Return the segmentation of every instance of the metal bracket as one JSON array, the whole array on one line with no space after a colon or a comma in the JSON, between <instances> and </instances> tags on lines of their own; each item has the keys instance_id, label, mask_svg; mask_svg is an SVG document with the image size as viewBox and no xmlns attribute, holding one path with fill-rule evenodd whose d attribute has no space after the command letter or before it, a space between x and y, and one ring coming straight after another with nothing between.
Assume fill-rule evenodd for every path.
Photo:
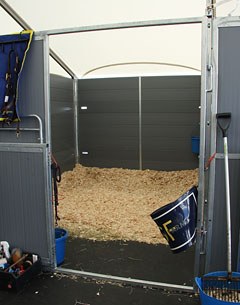
<instances>
[{"instance_id":1,"label":"metal bracket","mask_svg":"<svg viewBox=\"0 0 240 305\"><path fill-rule=\"evenodd\" d=\"M210 87L206 89L207 94L208 92L212 92L213 90L213 68L212 64L208 64L207 67L207 69L210 73Z\"/></svg>"},{"instance_id":2,"label":"metal bracket","mask_svg":"<svg viewBox=\"0 0 240 305\"><path fill-rule=\"evenodd\" d=\"M199 230L200 231L198 231L201 237L200 236L201 243L200 250L200 254L202 255L206 254L206 240L207 230L205 228L205 221L204 224Z\"/></svg>"},{"instance_id":3,"label":"metal bracket","mask_svg":"<svg viewBox=\"0 0 240 305\"><path fill-rule=\"evenodd\" d=\"M206 11L206 15L209 19L210 18L216 17L216 0L211 0L210 4L207 5Z\"/></svg>"}]
</instances>

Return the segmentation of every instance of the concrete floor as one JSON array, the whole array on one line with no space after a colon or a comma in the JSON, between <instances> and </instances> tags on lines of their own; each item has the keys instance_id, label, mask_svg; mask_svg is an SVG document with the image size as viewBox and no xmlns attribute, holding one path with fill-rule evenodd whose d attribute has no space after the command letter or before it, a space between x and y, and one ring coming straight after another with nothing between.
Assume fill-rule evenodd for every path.
<instances>
[{"instance_id":1,"label":"concrete floor","mask_svg":"<svg viewBox=\"0 0 240 305\"><path fill-rule=\"evenodd\" d=\"M157 281L182 285L192 285L193 279L194 248L190 248L185 252L178 254L172 254L168 247L163 245L157 245L157 246L131 242L122 242L118 241L108 242L95 242L87 240L75 239L68 239L64 264L60 267L87 271L92 272L133 278L151 281ZM31 280L22 291L18 292L8 291L0 291L0 303L6 305L41 305L45 304L72 305L157 305L165 304L172 305L180 304L199 305L200 303L199 298L193 294L176 292L160 289L153 289L122 284L107 281L93 280L88 279L74 275L66 275L54 273L44 274L39 275Z\"/></svg>"}]
</instances>

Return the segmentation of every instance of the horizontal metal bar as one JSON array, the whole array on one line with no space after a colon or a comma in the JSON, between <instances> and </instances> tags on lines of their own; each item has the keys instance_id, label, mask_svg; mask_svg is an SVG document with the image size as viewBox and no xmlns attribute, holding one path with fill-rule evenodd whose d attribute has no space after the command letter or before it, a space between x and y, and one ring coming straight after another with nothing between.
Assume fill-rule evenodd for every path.
<instances>
[{"instance_id":1,"label":"horizontal metal bar","mask_svg":"<svg viewBox=\"0 0 240 305\"><path fill-rule=\"evenodd\" d=\"M3 142L5 143L0 143L0 152L27 152L40 153L45 149L46 145L47 144L35 143L9 143Z\"/></svg>"},{"instance_id":2,"label":"horizontal metal bar","mask_svg":"<svg viewBox=\"0 0 240 305\"><path fill-rule=\"evenodd\" d=\"M58 267L55 270L60 273L72 275L76 275L81 277L85 277L98 280L103 280L121 283L128 284L135 286L143 286L149 288L156 288L169 290L174 291L185 292L190 293L194 293L194 288L190 286L178 285L174 284L157 282L142 280L137 279L114 276L96 273L94 273L82 271Z\"/></svg>"},{"instance_id":3,"label":"horizontal metal bar","mask_svg":"<svg viewBox=\"0 0 240 305\"><path fill-rule=\"evenodd\" d=\"M40 129L38 128L28 128L22 127L24 128L18 128L19 131L38 131L39 133ZM4 127L2 128L0 128L0 131L16 131L16 128L12 127L14 128L6 127L8 128Z\"/></svg>"},{"instance_id":4,"label":"horizontal metal bar","mask_svg":"<svg viewBox=\"0 0 240 305\"><path fill-rule=\"evenodd\" d=\"M191 18L187 18L167 19L155 20L143 21L129 22L119 23L107 24L97 25L87 26L75 27L59 29L55 29L36 32L37 35L58 35L65 34L78 33L85 32L102 31L109 30L124 29L133 28L148 27L159 26L176 25L191 24L195 24L202 23L203 18L201 17L193 17Z\"/></svg>"},{"instance_id":5,"label":"horizontal metal bar","mask_svg":"<svg viewBox=\"0 0 240 305\"><path fill-rule=\"evenodd\" d=\"M240 159L240 154L238 153L229 153L228 156L229 159L237 160ZM224 154L222 153L216 153L215 158L216 159L224 159Z\"/></svg>"},{"instance_id":6,"label":"horizontal metal bar","mask_svg":"<svg viewBox=\"0 0 240 305\"><path fill-rule=\"evenodd\" d=\"M240 16L227 16L223 17L219 17L214 20L215 26L220 28L223 27L239 26L238 24L240 21Z\"/></svg>"}]
</instances>

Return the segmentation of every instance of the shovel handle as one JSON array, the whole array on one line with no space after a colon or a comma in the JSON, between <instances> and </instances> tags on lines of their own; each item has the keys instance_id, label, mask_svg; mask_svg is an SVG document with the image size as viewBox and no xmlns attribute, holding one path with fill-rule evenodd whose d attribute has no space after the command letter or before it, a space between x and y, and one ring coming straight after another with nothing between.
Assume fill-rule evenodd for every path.
<instances>
[{"instance_id":1,"label":"shovel handle","mask_svg":"<svg viewBox=\"0 0 240 305\"><path fill-rule=\"evenodd\" d=\"M218 125L222 132L223 137L226 137L227 135L227 131L230 125L231 121L231 113L227 112L228 113L218 113L216 114L217 122Z\"/></svg>"},{"instance_id":2,"label":"shovel handle","mask_svg":"<svg viewBox=\"0 0 240 305\"><path fill-rule=\"evenodd\" d=\"M218 125L222 132L224 145L224 154L225 176L225 180L226 202L226 210L227 226L226 230L227 236L227 263L229 277L232 272L232 268L231 247L231 221L230 200L230 189L229 174L228 153L228 146L227 131L230 125L231 121L231 113L217 113L216 116Z\"/></svg>"}]
</instances>

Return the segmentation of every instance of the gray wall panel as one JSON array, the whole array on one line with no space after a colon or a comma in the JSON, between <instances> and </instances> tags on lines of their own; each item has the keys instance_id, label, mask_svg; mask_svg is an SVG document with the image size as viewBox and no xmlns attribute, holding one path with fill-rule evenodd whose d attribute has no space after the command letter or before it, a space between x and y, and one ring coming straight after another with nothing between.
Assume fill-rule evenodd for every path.
<instances>
[{"instance_id":1,"label":"gray wall panel","mask_svg":"<svg viewBox=\"0 0 240 305\"><path fill-rule=\"evenodd\" d=\"M123 136L136 138L136 131L133 129L129 128L129 125L125 124L124 124L120 126L118 124L114 125L112 124L115 123L111 120L109 120L109 124L111 121L111 128L108 129L107 132L108 137L118 137L116 138ZM80 135L82 144L84 141L88 141L92 137L97 137L102 135L106 130L107 124L96 124L95 126L91 126L86 130L81 130ZM85 120L82 119L82 124Z\"/></svg>"},{"instance_id":2,"label":"gray wall panel","mask_svg":"<svg viewBox=\"0 0 240 305\"><path fill-rule=\"evenodd\" d=\"M44 162L45 164L45 151L43 147L34 147L29 146L18 148L4 147L0 146L0 158L1 170L6 174L0 176L0 185L5 187L1 187L1 209L2 207L0 226L0 240L6 240L10 243L11 247L20 247L25 250L30 252L34 252L40 255L43 261L49 259L48 255L49 251L48 238L46 234L46 228L48 228L46 213L46 194L45 190L47 186L45 176L46 176Z\"/></svg>"},{"instance_id":3,"label":"gray wall panel","mask_svg":"<svg viewBox=\"0 0 240 305\"><path fill-rule=\"evenodd\" d=\"M159 106L158 104L155 109L153 108L148 111L150 112L144 113L142 120L143 125L155 125L166 126L167 131L168 126L173 127L174 125L177 130L178 126L184 127L184 126L189 129L191 129L191 131L195 133L199 133L199 114L198 112L194 113L190 113L190 115L183 116L180 114L174 112L170 113L165 113L164 110L164 103L161 108L160 104ZM155 113L154 110L158 110Z\"/></svg>"},{"instance_id":4,"label":"gray wall panel","mask_svg":"<svg viewBox=\"0 0 240 305\"><path fill-rule=\"evenodd\" d=\"M176 77L172 76L173 77L168 77L168 81L172 84L172 88L150 88L146 87L145 81L145 77L141 78L144 82L142 83L142 87L144 90L142 92L142 97L144 100L155 101L171 101L175 102L180 101L187 101L198 100L199 102L199 93L197 89L196 91L197 88L185 88L186 84L183 88L176 87L178 88L175 88L175 83L179 81ZM190 77L194 77L194 76L190 76L186 77L182 76L180 77L185 78L186 83L188 82L187 78ZM159 82L161 82L161 78L163 78L164 77L159 77ZM196 78L200 78L196 76L195 76Z\"/></svg>"},{"instance_id":5,"label":"gray wall panel","mask_svg":"<svg viewBox=\"0 0 240 305\"><path fill-rule=\"evenodd\" d=\"M228 28L221 28L219 32L219 71L221 71L218 76L218 112L232 112L232 117L231 124L228 132L229 136L228 142L229 148L229 152L240 152L240 141L236 141L239 136L239 124L240 102L239 104L240 96L239 76L240 70L239 52L240 50L240 27L232 27ZM219 133L218 138L218 150L222 150L222 140Z\"/></svg>"},{"instance_id":6,"label":"gray wall panel","mask_svg":"<svg viewBox=\"0 0 240 305\"><path fill-rule=\"evenodd\" d=\"M115 126L116 127L120 125L124 126L131 125L138 125L138 121L139 119L138 114L130 113L125 113L121 115L119 115L119 113L108 114L108 113L99 114L101 113L94 113L90 115L88 114L84 111L85 112L80 113L80 119L79 117L80 123L80 130L83 128L84 131L88 129L86 127L89 122L89 127L93 128L96 126L103 126L107 128L111 126Z\"/></svg>"},{"instance_id":7,"label":"gray wall panel","mask_svg":"<svg viewBox=\"0 0 240 305\"><path fill-rule=\"evenodd\" d=\"M186 100L184 97L183 100L180 100L178 96L177 101L176 98L177 93L176 91L175 100L169 100L163 99L155 100L145 99L147 100L147 104L143 104L143 112L146 113L150 112L151 113L154 108L160 103L163 105L164 113L177 114L183 114L183 115L187 113L196 113L196 103L199 103L199 95L197 99ZM160 92L158 96L161 96Z\"/></svg>"},{"instance_id":8,"label":"gray wall panel","mask_svg":"<svg viewBox=\"0 0 240 305\"><path fill-rule=\"evenodd\" d=\"M138 78L120 78L118 79L106 79L84 80L79 80L79 129L80 163L87 166L111 167L138 168L138 126L139 122L138 113ZM81 109L82 106L87 106L86 110ZM81 154L88 151L88 155Z\"/></svg>"},{"instance_id":9,"label":"gray wall panel","mask_svg":"<svg viewBox=\"0 0 240 305\"><path fill-rule=\"evenodd\" d=\"M122 89L126 90L131 89L136 89L136 86L138 86L138 82L137 78L129 78L125 77L127 78L108 78L84 80L80 80L79 83L79 90L82 91L86 90L89 91L97 90L101 90L105 91L106 89L109 90L118 90Z\"/></svg>"},{"instance_id":10,"label":"gray wall panel","mask_svg":"<svg viewBox=\"0 0 240 305\"><path fill-rule=\"evenodd\" d=\"M101 79L79 80L79 131L80 161L83 165L94 166L101 164L105 167L122 167L139 168L139 128L140 124L139 109L139 78L116 78L114 79ZM142 125L143 164L144 168L171 170L196 168L198 164L198 157L191 152L191 136L199 136L199 130L200 80L199 76L174 77L142 77L141 95L142 103L142 115L141 119ZM84 155L80 152L89 153ZM88 107L82 110L81 107Z\"/></svg>"},{"instance_id":11,"label":"gray wall panel","mask_svg":"<svg viewBox=\"0 0 240 305\"><path fill-rule=\"evenodd\" d=\"M123 100L129 102L136 100L136 94L135 90L132 90L135 88L128 89L120 88L122 89L117 89L113 90L110 88L101 89L97 90L93 88L94 89L89 91L81 90L81 99L82 99L87 103L95 102L101 103L103 102L110 105L114 104L117 107L122 107L122 105L117 103L122 101Z\"/></svg>"},{"instance_id":12,"label":"gray wall panel","mask_svg":"<svg viewBox=\"0 0 240 305\"><path fill-rule=\"evenodd\" d=\"M200 76L170 76L168 77L142 77L142 144L143 168L163 170L173 170L192 169L198 167L198 156L192 153L191 146L191 136L199 136L199 130L200 114L199 110L200 100Z\"/></svg>"},{"instance_id":13,"label":"gray wall panel","mask_svg":"<svg viewBox=\"0 0 240 305\"><path fill-rule=\"evenodd\" d=\"M51 119L52 151L55 158L59 164L62 171L69 170L73 168L75 164L75 151L74 120L73 97L73 83L72 79L71 79L56 75L50 75L51 111Z\"/></svg>"},{"instance_id":14,"label":"gray wall panel","mask_svg":"<svg viewBox=\"0 0 240 305\"><path fill-rule=\"evenodd\" d=\"M138 104L134 103L134 99L124 99L124 98L120 96L118 92L115 92L111 97L105 98L105 95L103 100L99 99L99 95L103 92L99 92L98 97L95 97L95 101L93 96L91 100L88 100L85 93L85 98L82 93L80 93L81 97L80 104L87 107L87 110L83 110L82 112L93 113L117 113L136 113L138 110ZM124 103L121 102L124 100Z\"/></svg>"},{"instance_id":15,"label":"gray wall panel","mask_svg":"<svg viewBox=\"0 0 240 305\"><path fill-rule=\"evenodd\" d=\"M45 118L45 106L44 99L45 101L44 89L44 85L45 68L43 64L44 50L44 46L42 41L32 41L31 48L27 55L23 70L21 74L19 85L19 115L38 114L44 122Z\"/></svg>"},{"instance_id":16,"label":"gray wall panel","mask_svg":"<svg viewBox=\"0 0 240 305\"><path fill-rule=\"evenodd\" d=\"M240 27L224 27L219 29L219 49L218 54L219 58L218 65L218 89L217 112L232 112L232 119L228 134L229 153L239 154L240 150L239 132L240 128L239 114L240 112L240 89L239 85L240 65L239 57L240 47ZM213 202L210 208L213 209L212 230L212 235L209 241L209 248L211 255L209 261L209 271L222 270L227 270L226 231L225 185L224 174L224 159L216 160L214 181L215 182ZM240 217L240 190L239 186L240 176L240 160L232 160L229 161L230 181L230 187L232 226L232 256L233 270L236 270L237 264L238 242L240 225L239 221ZM223 154L223 142L221 132L217 129L217 138L216 151Z\"/></svg>"},{"instance_id":17,"label":"gray wall panel","mask_svg":"<svg viewBox=\"0 0 240 305\"><path fill-rule=\"evenodd\" d=\"M162 89L182 89L187 88L185 89L194 88L199 89L199 77L191 76L185 76L187 77L181 76L166 76L162 77L144 77L144 87L148 89L157 89L155 88ZM172 85L172 80L174 80L174 88Z\"/></svg>"},{"instance_id":18,"label":"gray wall panel","mask_svg":"<svg viewBox=\"0 0 240 305\"><path fill-rule=\"evenodd\" d=\"M217 160L216 165L215 187L214 194L214 207L212 223L213 221L213 227L211 241L211 258L208 272L209 271L223 270L227 270L227 249L226 220L225 187L225 179L224 164L223 160ZM240 190L239 186L240 176L240 160L229 160L230 181L231 213L232 227L232 264L233 270L237 270L238 241L239 237L239 226L240 204L239 206L240 198Z\"/></svg>"}]
</instances>

